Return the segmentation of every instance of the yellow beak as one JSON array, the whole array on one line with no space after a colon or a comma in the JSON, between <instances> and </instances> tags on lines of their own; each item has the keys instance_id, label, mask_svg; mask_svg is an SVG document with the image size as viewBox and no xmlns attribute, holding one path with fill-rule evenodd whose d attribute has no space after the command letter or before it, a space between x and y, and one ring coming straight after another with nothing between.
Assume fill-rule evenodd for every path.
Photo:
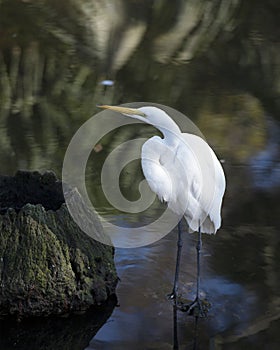
<instances>
[{"instance_id":1,"label":"yellow beak","mask_svg":"<svg viewBox=\"0 0 280 350\"><path fill-rule=\"evenodd\" d=\"M113 111L118 112L125 115L138 115L144 117L146 117L145 113L144 113L137 109L125 107L119 106L101 105L100 105L97 107L104 109L108 109Z\"/></svg>"}]
</instances>

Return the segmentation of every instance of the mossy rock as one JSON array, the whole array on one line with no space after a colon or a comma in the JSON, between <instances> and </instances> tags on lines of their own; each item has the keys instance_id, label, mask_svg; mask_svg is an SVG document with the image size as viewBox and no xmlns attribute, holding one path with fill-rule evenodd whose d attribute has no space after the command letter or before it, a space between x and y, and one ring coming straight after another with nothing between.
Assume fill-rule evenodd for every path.
<instances>
[{"instance_id":1,"label":"mossy rock","mask_svg":"<svg viewBox=\"0 0 280 350\"><path fill-rule=\"evenodd\" d=\"M113 247L102 244L92 239L81 230L72 219L64 202L62 184L51 171L44 173L20 171L14 177L0 176L0 307L0 317L7 315L13 315L17 317L42 316L53 314L62 314L85 310L92 305L99 304L105 301L110 295L114 294L117 281L117 276L114 261L114 251ZM101 232L102 228L97 216L94 231Z\"/></svg>"}]
</instances>

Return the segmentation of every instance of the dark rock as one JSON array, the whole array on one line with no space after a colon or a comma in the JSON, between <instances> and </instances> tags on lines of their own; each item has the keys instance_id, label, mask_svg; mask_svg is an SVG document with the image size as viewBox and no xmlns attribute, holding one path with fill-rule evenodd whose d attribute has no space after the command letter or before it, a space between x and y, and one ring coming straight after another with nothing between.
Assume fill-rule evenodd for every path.
<instances>
[{"instance_id":1,"label":"dark rock","mask_svg":"<svg viewBox=\"0 0 280 350\"><path fill-rule=\"evenodd\" d=\"M51 209L56 210L65 202L62 189L62 183L58 180L53 172L49 171L42 174L35 171L31 172L27 171L18 171L14 177L2 175L0 175L0 208L2 213L6 211L9 207L18 210L28 203L33 204L40 204L47 210Z\"/></svg>"},{"instance_id":2,"label":"dark rock","mask_svg":"<svg viewBox=\"0 0 280 350\"><path fill-rule=\"evenodd\" d=\"M0 206L1 210L0 221L0 317L7 315L13 315L19 318L30 316L43 316L53 314L62 314L85 310L90 306L104 302L110 295L114 294L117 281L117 277L113 259L114 253L113 247L102 244L92 239L81 230L72 219L64 202L62 184L53 173L49 172L42 174L35 172L26 172L20 171L14 177L0 176ZM96 227L91 228L96 231L101 231L102 227L97 217Z\"/></svg>"}]
</instances>

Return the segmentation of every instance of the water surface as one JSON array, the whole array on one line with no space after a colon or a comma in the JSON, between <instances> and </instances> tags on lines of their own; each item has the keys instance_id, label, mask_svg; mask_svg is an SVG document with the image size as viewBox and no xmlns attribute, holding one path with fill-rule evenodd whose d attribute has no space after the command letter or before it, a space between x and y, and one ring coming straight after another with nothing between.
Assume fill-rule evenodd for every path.
<instances>
[{"instance_id":1,"label":"water surface","mask_svg":"<svg viewBox=\"0 0 280 350\"><path fill-rule=\"evenodd\" d=\"M280 340L278 328L280 316L279 279L280 246L279 235L280 152L279 143L279 84L280 80L279 5L277 1L255 1L254 6L244 1L177 1L173 3L166 1L109 1L105 3L85 1L59 2L2 1L0 5L0 155L2 174L12 174L18 169L44 170L52 169L60 176L65 151L74 133L89 117L97 112L96 104L117 104L136 101L148 101L169 105L187 115L201 130L223 164L227 180L227 189L223 209L223 225L216 236L204 236L202 258L202 294L211 302L208 318L200 319L196 330L194 319L181 312L177 315L179 349L193 349L195 343L198 349L278 349ZM176 229L168 235L150 246L133 249L117 249L115 259L120 281L117 290L119 304L105 324L90 341L85 349L173 349L173 305L165 298L172 288L176 249ZM87 183L91 198L100 213L121 227L130 227L152 220L163 209L157 201L148 212L132 215L117 211L108 204L100 186L100 172L104 159L117 144L136 137L150 137L156 132L153 128L138 126L118 130L106 136L96 145L88 163ZM183 256L180 280L180 291L185 298L193 299L195 291L195 252L196 236L185 234ZM121 180L122 191L131 199L137 198L139 181L143 178L138 161L128 167ZM26 328L30 336L22 337L20 345L16 340L16 332L11 334L10 349L36 346L32 327ZM57 327L53 331L46 327L46 334L52 333L58 340L57 349L67 349L68 343L62 341L56 333ZM46 336L45 349L55 349L55 341L49 343ZM80 349L82 342L71 347ZM104 83L105 78L113 83Z\"/></svg>"}]
</instances>

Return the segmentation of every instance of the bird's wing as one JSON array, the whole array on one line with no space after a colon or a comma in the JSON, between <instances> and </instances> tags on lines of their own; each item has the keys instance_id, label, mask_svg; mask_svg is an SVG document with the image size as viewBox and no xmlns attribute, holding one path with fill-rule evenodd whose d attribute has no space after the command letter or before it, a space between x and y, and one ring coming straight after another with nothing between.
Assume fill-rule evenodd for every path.
<instances>
[{"instance_id":1,"label":"bird's wing","mask_svg":"<svg viewBox=\"0 0 280 350\"><path fill-rule=\"evenodd\" d=\"M178 215L184 215L191 230L196 231L200 225L201 231L207 233L215 233L220 226L221 222L220 212L225 186L225 180L223 171L219 161L214 153L207 143L201 138L197 136L189 134L181 134L175 145L169 145L161 137L156 136L146 141L142 148L142 167L144 175L150 187L158 196L162 200L166 201L170 209Z\"/></svg>"},{"instance_id":2,"label":"bird's wing","mask_svg":"<svg viewBox=\"0 0 280 350\"><path fill-rule=\"evenodd\" d=\"M145 142L142 148L141 160L142 168L145 177L152 191L155 192L161 201L169 202L171 198L172 194L172 180L166 168L164 167L162 159L166 151L166 147L162 141L161 137L155 136Z\"/></svg>"},{"instance_id":3,"label":"bird's wing","mask_svg":"<svg viewBox=\"0 0 280 350\"><path fill-rule=\"evenodd\" d=\"M193 170L195 167L194 158L191 152L184 150L185 143L172 145L166 143L166 140L156 136L147 141L143 146L141 158L143 173L150 187L158 196L160 200L164 200L172 211L179 215L184 215L188 207L190 211L194 211L194 207L188 202L188 198L192 200L193 196L199 197L199 182Z\"/></svg>"},{"instance_id":4,"label":"bird's wing","mask_svg":"<svg viewBox=\"0 0 280 350\"><path fill-rule=\"evenodd\" d=\"M225 176L221 165L215 154L209 145L201 138L195 135L187 134L182 134L183 142L179 156L186 159L191 159L190 166L186 164L188 175L189 173L189 188L188 199L194 210L190 211L187 209L185 217L193 230L197 230L199 225L201 226L201 231L207 233L215 233L221 224L221 214L220 214L223 196L225 189Z\"/></svg>"}]
</instances>

